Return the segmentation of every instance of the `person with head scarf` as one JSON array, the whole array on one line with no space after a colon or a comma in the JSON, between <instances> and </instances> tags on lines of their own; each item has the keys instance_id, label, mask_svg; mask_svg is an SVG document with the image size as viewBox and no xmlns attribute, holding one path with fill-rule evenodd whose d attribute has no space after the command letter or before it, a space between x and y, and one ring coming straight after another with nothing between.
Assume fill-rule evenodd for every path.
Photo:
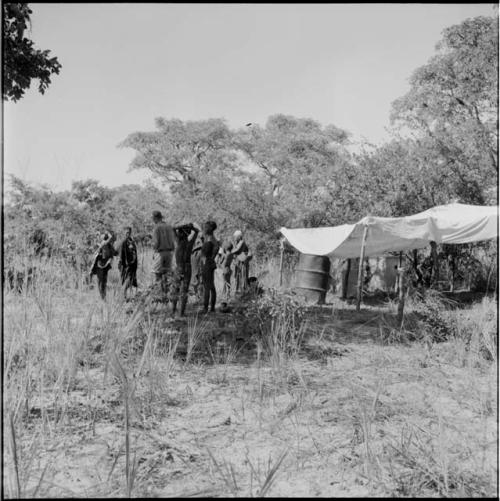
<instances>
[{"instance_id":1,"label":"person with head scarf","mask_svg":"<svg viewBox=\"0 0 500 501\"><path fill-rule=\"evenodd\" d=\"M163 221L163 217L160 211L154 211L152 212L154 227L152 234L153 262L152 271L155 277L155 281L160 284L161 289L164 294L168 294L168 289L172 271L173 254L175 247L175 234L172 226Z\"/></svg>"},{"instance_id":2,"label":"person with head scarf","mask_svg":"<svg viewBox=\"0 0 500 501\"><path fill-rule=\"evenodd\" d=\"M214 237L214 232L217 227L216 223L213 221L208 221L203 225L204 238L204 242L201 249L201 258L203 289L203 312L207 313L210 304L210 311L215 312L216 295L216 291L214 279L214 272L216 268L215 258L218 253L220 245L219 241Z\"/></svg>"},{"instance_id":3,"label":"person with head scarf","mask_svg":"<svg viewBox=\"0 0 500 501\"><path fill-rule=\"evenodd\" d=\"M240 230L236 230L233 236L234 241L233 248L231 252L235 259L235 265L234 269L235 273L235 292L241 292L246 290L248 286L249 270L249 262L252 258L247 245L243 238L243 234Z\"/></svg>"},{"instance_id":4,"label":"person with head scarf","mask_svg":"<svg viewBox=\"0 0 500 501\"><path fill-rule=\"evenodd\" d=\"M172 285L170 299L172 303L172 313L176 314L177 304L180 297L180 315L184 316L188 298L188 294L192 271L191 264L191 253L200 229L190 222L189 224L176 226L173 228L176 235L177 242L175 252L175 268Z\"/></svg>"}]
</instances>

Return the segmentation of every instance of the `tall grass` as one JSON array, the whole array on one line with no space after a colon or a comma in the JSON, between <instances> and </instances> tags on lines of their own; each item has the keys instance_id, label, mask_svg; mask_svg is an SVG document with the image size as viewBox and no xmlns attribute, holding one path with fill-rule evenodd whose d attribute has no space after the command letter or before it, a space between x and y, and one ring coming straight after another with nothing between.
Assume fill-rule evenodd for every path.
<instances>
[{"instance_id":1,"label":"tall grass","mask_svg":"<svg viewBox=\"0 0 500 501\"><path fill-rule=\"evenodd\" d=\"M7 287L4 291L3 411L4 423L11 423L9 433L13 460L16 467L14 482L7 482L9 497L30 496L40 492L40 483L34 486L28 481L34 458L42 451L34 450L35 454L27 455L24 424L29 421L42 428L42 435L57 433L64 426L71 426L71 393L83 372L87 378L86 388L89 402L95 389L95 381L90 381L89 370L93 363L103 357L117 357L125 363L134 350L138 334L142 329L153 345L156 326L147 324L144 312L138 308L127 315L128 306L123 301L116 266L109 274L107 300L102 302L96 289L90 287L77 269L68 266L58 259L35 259L27 255L18 255L15 259L27 269L31 266L37 267L30 287L24 287L20 293ZM129 493L133 487L132 474L134 469L130 467L127 474L127 488ZM154 350L147 350L147 357L142 359L142 364L152 360ZM32 419L40 417L40 425Z\"/></svg>"},{"instance_id":2,"label":"tall grass","mask_svg":"<svg viewBox=\"0 0 500 501\"><path fill-rule=\"evenodd\" d=\"M173 388L171 382L178 368L183 378L200 348L207 349L217 367L222 363L224 371L217 373L216 384L228 381L227 372L236 355L235 347L211 343L212 317L188 316L186 327L186 358L181 366L176 358L181 333L141 303L124 303L116 268L111 271L106 302L101 300L96 289L90 289L79 273L54 259L37 262L37 273L30 288L25 287L20 294L13 290L4 290L4 345L3 360L4 438L11 467L4 471L7 497L50 496L48 477L51 471L46 460L44 469L35 467L47 451L43 441L54 443L59 433L73 430L74 403L70 397L75 387L87 394L88 402L99 390L118 385L120 392L118 416L124 423L119 442L121 446L109 475L109 489L118 483L119 488L112 491L130 496L138 494L141 480L148 477L147 461L140 464L136 457L137 443L133 441L132 428L147 429L147 420ZM377 447L380 416L379 405L385 390L384 381L370 392L353 386L350 417L358 438L361 472L373 485L384 484L394 493L405 496L420 495L425 491L435 495L485 495L485 480L460 468L450 449L446 425L437 416L438 428L416 427L410 423L392 422L401 436L389 439L386 452ZM487 298L470 310L455 309L430 295L427 303L407 302L408 323L403 327L414 334L409 341L442 346L443 357L438 361L453 362L468 369L468 391L477 396L475 405L485 421L495 413L496 377L498 341L496 300ZM291 383L299 379L303 344L308 330L301 308L283 286L283 291L270 291L246 305L246 315L257 349L255 382L258 393L258 431L265 431L271 394L291 392ZM209 453L216 472L230 494L269 495L278 472L285 468L285 454L279 454L262 466L249 459L243 476L232 461ZM260 277L262 284L275 287L280 277L276 260L255 266L251 274ZM149 262L146 258L139 275L140 286L150 283ZM250 415L253 402L245 401L242 391L241 404L243 417ZM490 370L490 385L485 392L478 375ZM92 371L92 367L102 368L110 360L107 372L101 380L102 371ZM110 383L108 373L116 378ZM276 422L281 426L286 422L282 419ZM26 269L32 263L26 258ZM397 414L395 406L388 410Z\"/></svg>"}]
</instances>

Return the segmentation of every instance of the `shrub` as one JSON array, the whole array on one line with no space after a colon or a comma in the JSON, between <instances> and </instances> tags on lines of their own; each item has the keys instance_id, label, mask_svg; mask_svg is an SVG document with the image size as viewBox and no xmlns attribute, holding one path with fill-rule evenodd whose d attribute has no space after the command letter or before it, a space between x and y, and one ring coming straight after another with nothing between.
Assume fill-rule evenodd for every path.
<instances>
[{"instance_id":1,"label":"shrub","mask_svg":"<svg viewBox=\"0 0 500 501\"><path fill-rule=\"evenodd\" d=\"M493 298L485 297L474 309L463 311L457 320L456 336L465 343L465 347L468 352L490 361L497 359L498 351L498 304Z\"/></svg>"},{"instance_id":2,"label":"shrub","mask_svg":"<svg viewBox=\"0 0 500 501\"><path fill-rule=\"evenodd\" d=\"M269 289L262 295L249 302L245 314L245 321L244 328L246 332L256 337L257 340L262 341L264 346L270 347L278 347L289 354L296 351L302 337L305 312L305 309L292 294L277 291L273 289Z\"/></svg>"}]
</instances>

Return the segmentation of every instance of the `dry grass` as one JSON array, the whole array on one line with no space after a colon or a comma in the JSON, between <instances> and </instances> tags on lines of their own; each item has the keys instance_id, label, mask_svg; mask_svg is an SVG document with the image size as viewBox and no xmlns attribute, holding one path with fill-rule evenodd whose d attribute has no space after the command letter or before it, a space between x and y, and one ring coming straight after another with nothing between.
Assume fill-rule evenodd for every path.
<instances>
[{"instance_id":1,"label":"dry grass","mask_svg":"<svg viewBox=\"0 0 500 501\"><path fill-rule=\"evenodd\" d=\"M497 302L488 297L466 309L453 308L434 296L425 304L409 301L404 329L396 329L389 318L396 306L366 307L357 315L354 306L335 300L333 307L307 308L307 315L300 322L284 308L258 336L235 331L237 323L230 313L197 318L190 303L187 321L173 320L165 307L123 301L116 269L111 271L108 300L102 303L95 288L90 290L81 276L52 262L38 263L38 272L32 288L21 293L4 290L4 484L6 497L228 496L382 496L481 497L497 495L497 335ZM276 264L268 263L261 282L276 285ZM140 284L149 283L148 267L139 270Z\"/></svg>"}]
</instances>

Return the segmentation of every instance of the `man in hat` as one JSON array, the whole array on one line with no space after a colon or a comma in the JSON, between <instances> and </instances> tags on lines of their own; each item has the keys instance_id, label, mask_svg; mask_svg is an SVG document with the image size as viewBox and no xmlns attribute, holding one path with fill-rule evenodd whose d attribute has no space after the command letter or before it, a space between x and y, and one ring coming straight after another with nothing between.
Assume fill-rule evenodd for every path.
<instances>
[{"instance_id":1,"label":"man in hat","mask_svg":"<svg viewBox=\"0 0 500 501\"><path fill-rule=\"evenodd\" d=\"M155 210L152 214L154 224L154 228L152 233L153 261L152 271L155 277L155 281L160 284L161 289L164 294L168 294L168 289L170 277L172 273L172 260L175 247L175 234L172 226L163 221L163 217L160 211Z\"/></svg>"}]
</instances>

